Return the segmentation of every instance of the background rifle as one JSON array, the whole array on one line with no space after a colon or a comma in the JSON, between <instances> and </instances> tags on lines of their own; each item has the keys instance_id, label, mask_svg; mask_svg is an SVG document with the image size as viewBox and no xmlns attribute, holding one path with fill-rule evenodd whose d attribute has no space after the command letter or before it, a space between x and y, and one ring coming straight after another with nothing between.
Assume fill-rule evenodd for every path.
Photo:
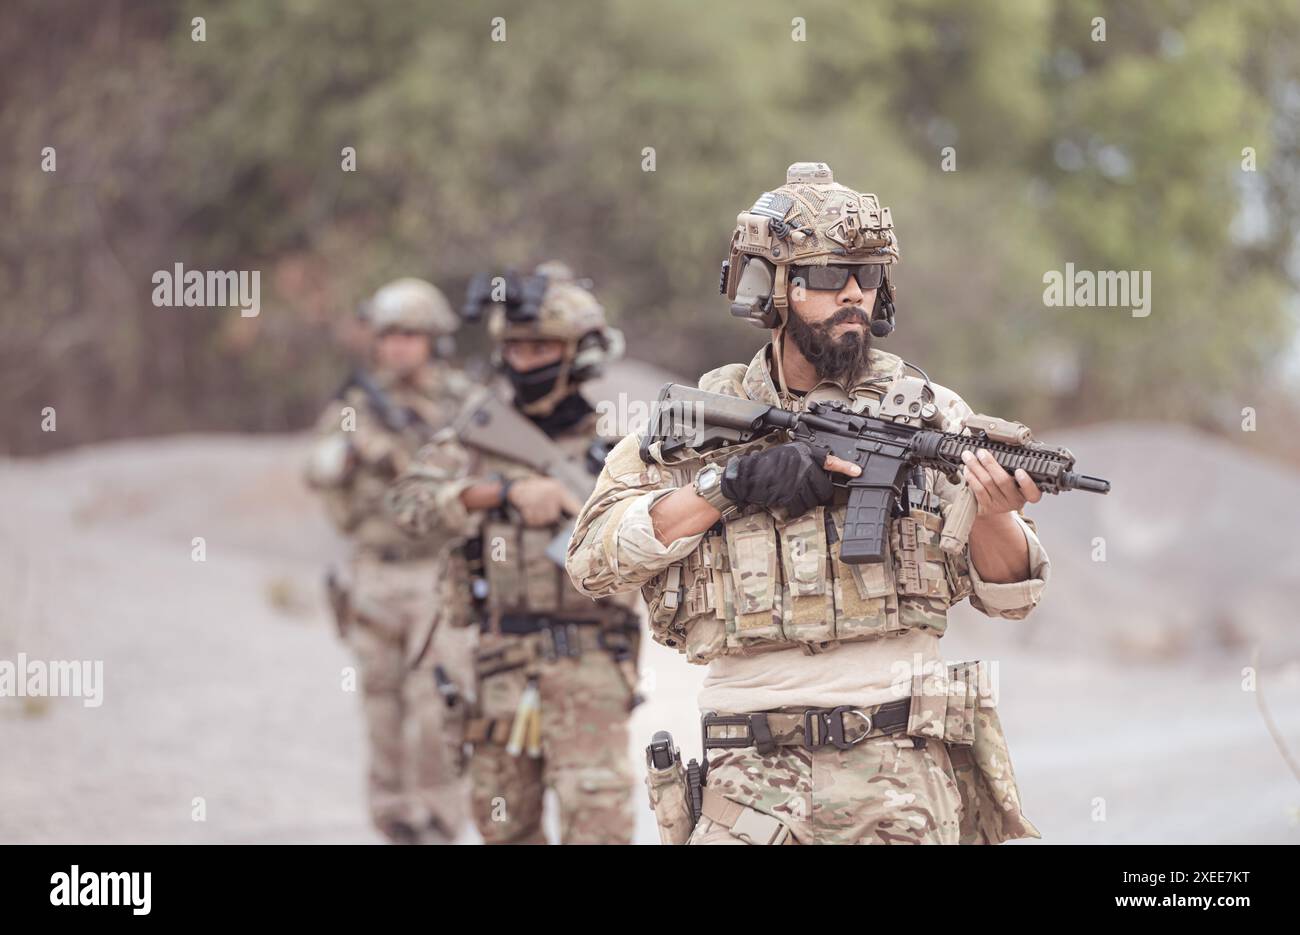
<instances>
[{"instance_id":1,"label":"background rifle","mask_svg":"<svg viewBox=\"0 0 1300 935\"><path fill-rule=\"evenodd\" d=\"M604 440L596 440L585 456L570 455L548 435L513 406L505 402L489 390L484 390L466 408L458 422L457 434L462 442L521 463L538 473L561 482L580 503L585 503L595 486L596 477L603 462L603 452L609 447ZM571 518L559 531L546 550L547 556L560 567L564 567L565 553L575 525ZM596 448L601 452L598 461L593 454Z\"/></svg>"},{"instance_id":2,"label":"background rifle","mask_svg":"<svg viewBox=\"0 0 1300 935\"><path fill-rule=\"evenodd\" d=\"M355 369L335 395L340 398L344 397L348 389L354 386L362 390L367 402L386 428L395 433L401 434L414 429L418 435L427 440L435 430L418 413L408 407L400 406L391 399L365 370Z\"/></svg>"}]
</instances>

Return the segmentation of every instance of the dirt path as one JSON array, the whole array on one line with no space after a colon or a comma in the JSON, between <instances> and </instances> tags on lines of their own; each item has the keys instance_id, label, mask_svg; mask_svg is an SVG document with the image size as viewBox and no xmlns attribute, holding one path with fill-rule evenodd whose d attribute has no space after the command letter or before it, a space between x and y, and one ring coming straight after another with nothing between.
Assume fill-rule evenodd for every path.
<instances>
[{"instance_id":1,"label":"dirt path","mask_svg":"<svg viewBox=\"0 0 1300 935\"><path fill-rule=\"evenodd\" d=\"M341 548L298 479L304 439L206 436L130 442L86 449L39 461L0 462L0 584L7 596L0 625L0 658L95 659L104 661L103 706L87 709L79 699L0 699L0 842L200 842L375 841L363 809L364 748L358 700L340 688L341 670L351 661L334 637L317 590L321 566ZM1086 562L1090 509L1106 509L1113 542L1125 543L1123 503L1069 505L1064 497L1036 513L1057 566L1048 604L1025 624L984 620L966 608L956 613L944 646L949 656L999 662L1002 708L1028 813L1050 842L1300 842L1300 786L1279 757L1241 680L1255 637L1279 629L1294 640L1294 614L1269 604L1236 621L1246 638L1196 630L1197 619L1156 612L1169 602L1172 584L1148 578L1133 592L1133 570L1114 560L1105 572ZM653 644L642 657L652 699L634 715L634 761L655 729L670 728L688 757L699 753L694 701L702 672ZM1264 639L1266 695L1280 727L1300 755L1300 666L1289 642ZM1113 635L1191 626L1180 643L1144 645L1140 664L1118 662ZM1122 448L1124 432L1107 429L1087 439L1099 455ZM1223 549L1245 549L1259 540L1227 523ZM638 789L638 840L658 839ZM1288 583L1293 552L1255 593ZM1117 469L1131 487L1142 482L1139 464ZM205 539L206 561L192 560L193 537ZM206 821L194 821L195 799L203 799Z\"/></svg>"}]
</instances>

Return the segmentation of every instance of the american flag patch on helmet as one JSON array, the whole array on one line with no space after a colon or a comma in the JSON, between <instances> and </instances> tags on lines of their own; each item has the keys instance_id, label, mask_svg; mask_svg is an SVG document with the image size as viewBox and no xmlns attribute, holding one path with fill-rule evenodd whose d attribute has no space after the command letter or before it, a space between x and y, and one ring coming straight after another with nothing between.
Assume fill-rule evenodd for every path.
<instances>
[{"instance_id":1,"label":"american flag patch on helmet","mask_svg":"<svg viewBox=\"0 0 1300 935\"><path fill-rule=\"evenodd\" d=\"M786 214L794 204L794 200L790 195L782 193L764 192L755 202L749 213L767 217L774 220L783 220Z\"/></svg>"}]
</instances>

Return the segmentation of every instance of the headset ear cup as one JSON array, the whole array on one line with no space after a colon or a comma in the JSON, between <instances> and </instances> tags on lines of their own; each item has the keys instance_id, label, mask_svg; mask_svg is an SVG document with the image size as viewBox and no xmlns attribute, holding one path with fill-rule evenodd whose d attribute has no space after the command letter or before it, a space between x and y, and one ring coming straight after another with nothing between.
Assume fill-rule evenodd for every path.
<instances>
[{"instance_id":1,"label":"headset ear cup","mask_svg":"<svg viewBox=\"0 0 1300 935\"><path fill-rule=\"evenodd\" d=\"M773 294L776 277L776 268L762 257L751 256L744 259L744 266L735 280L734 286L730 287L732 296L731 313L734 317L745 319L756 326L769 329L775 327L779 317L773 303ZM735 266L731 273L735 276Z\"/></svg>"},{"instance_id":2,"label":"headset ear cup","mask_svg":"<svg viewBox=\"0 0 1300 935\"><path fill-rule=\"evenodd\" d=\"M621 330L607 327L603 335L593 332L580 341L572 363L571 378L574 382L582 382L600 375L603 371L606 364L622 357L625 349L625 340Z\"/></svg>"}]
</instances>

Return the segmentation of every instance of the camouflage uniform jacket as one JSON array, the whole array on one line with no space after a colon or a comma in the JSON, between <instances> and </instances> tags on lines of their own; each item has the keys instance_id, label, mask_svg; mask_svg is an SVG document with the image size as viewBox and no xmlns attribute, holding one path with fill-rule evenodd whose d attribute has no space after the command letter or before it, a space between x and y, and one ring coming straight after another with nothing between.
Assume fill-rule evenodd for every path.
<instances>
[{"instance_id":1,"label":"camouflage uniform jacket","mask_svg":"<svg viewBox=\"0 0 1300 935\"><path fill-rule=\"evenodd\" d=\"M640 587L648 605L653 637L700 664L722 655L746 654L799 647L814 654L844 642L877 638L919 627L943 635L948 607L968 597L974 607L989 616L1021 620L1037 605L1051 567L1030 521L1016 514L1029 546L1031 578L1017 583L985 583L969 560L969 547L952 557L938 546L943 517L962 489L937 472L925 470L925 496L918 506L893 520L885 563L846 566L838 560L846 494L841 490L833 504L787 520L760 509L748 509L703 533L664 545L655 540L648 510L659 497L690 483L704 462L722 461L741 450L737 445L702 454L688 449L674 461L655 456L648 465L641 460L637 435L626 437L609 453L596 488L581 513L567 552L567 568L578 590L596 598ZM704 389L798 410L811 400L840 399L856 410L876 414L886 384L904 373L901 358L873 348L867 374L849 389L825 381L804 397L781 398L769 371L769 344L748 364L727 365L705 375L698 384ZM932 383L945 431L960 431L971 410L952 390Z\"/></svg>"},{"instance_id":2,"label":"camouflage uniform jacket","mask_svg":"<svg viewBox=\"0 0 1300 935\"><path fill-rule=\"evenodd\" d=\"M353 541L358 551L407 559L436 554L440 545L431 541L415 544L398 528L384 507L384 495L391 482L412 463L417 450L452 420L472 388L468 379L459 370L439 364L426 366L410 381L398 381L380 372L371 377L393 407L413 415L407 428L399 431L389 425L361 387L352 384L324 410L317 424L317 439L306 471L308 483L322 495L329 515L338 529Z\"/></svg>"},{"instance_id":3,"label":"camouflage uniform jacket","mask_svg":"<svg viewBox=\"0 0 1300 935\"><path fill-rule=\"evenodd\" d=\"M476 407L472 399L454 425L439 433L393 487L388 504L397 524L411 537L457 540L471 545L481 553L482 576L487 586L483 610L493 621L504 614L539 616L624 623L637 603L634 595L596 601L574 588L565 571L546 551L566 524L526 527L514 510L467 510L460 497L467 488L490 479L514 481L540 475L522 461L463 442L457 429ZM477 618L470 586L471 570L464 549L456 549L447 581L446 607L451 625L491 623ZM603 452L596 430L597 416L593 413L553 437L554 443L571 457L586 459L594 447Z\"/></svg>"}]
</instances>

